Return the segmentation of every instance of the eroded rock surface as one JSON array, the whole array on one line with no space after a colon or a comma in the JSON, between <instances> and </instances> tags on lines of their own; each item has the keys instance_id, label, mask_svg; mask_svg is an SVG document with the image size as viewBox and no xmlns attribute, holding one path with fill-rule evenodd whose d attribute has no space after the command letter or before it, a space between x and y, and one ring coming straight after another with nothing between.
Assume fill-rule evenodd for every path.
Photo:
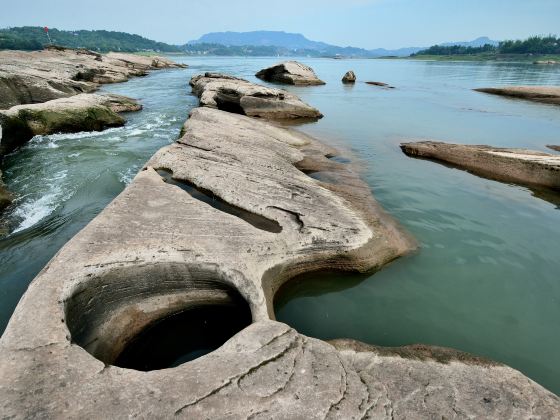
<instances>
[{"instance_id":1,"label":"eroded rock surface","mask_svg":"<svg viewBox=\"0 0 560 420\"><path fill-rule=\"evenodd\" d=\"M272 82L295 85L322 85L326 83L319 79L312 68L296 61L288 61L260 70L255 76L265 81Z\"/></svg>"},{"instance_id":2,"label":"eroded rock surface","mask_svg":"<svg viewBox=\"0 0 560 420\"><path fill-rule=\"evenodd\" d=\"M249 82L243 79L218 73L207 73L193 77L190 82L193 91L200 99L200 106L215 108L227 111L254 117L277 120L290 120L299 119L316 120L323 116L318 110L303 102L298 97L283 90L267 87Z\"/></svg>"},{"instance_id":3,"label":"eroded rock surface","mask_svg":"<svg viewBox=\"0 0 560 420\"><path fill-rule=\"evenodd\" d=\"M354 72L353 71L349 71L343 76L342 81L343 83L347 84L351 84L356 82L356 76Z\"/></svg>"},{"instance_id":4,"label":"eroded rock surface","mask_svg":"<svg viewBox=\"0 0 560 420\"><path fill-rule=\"evenodd\" d=\"M20 51L0 51L0 109L6 109L16 105L46 102L51 100L95 91L100 84L106 83L123 82L134 76L142 76L151 70L172 67L185 67L161 57L146 57L130 54L112 53L104 55L81 49L73 49L54 47L41 51L26 52Z\"/></svg>"},{"instance_id":5,"label":"eroded rock surface","mask_svg":"<svg viewBox=\"0 0 560 420\"><path fill-rule=\"evenodd\" d=\"M125 125L125 120L117 113L122 112L137 111L141 109L141 105L134 99L119 95L80 94L70 97L53 100L38 104L18 105L4 111L0 111L0 157L20 146L36 135L85 131L99 131L105 128Z\"/></svg>"},{"instance_id":6,"label":"eroded rock surface","mask_svg":"<svg viewBox=\"0 0 560 420\"><path fill-rule=\"evenodd\" d=\"M336 152L303 134L211 108L193 110L179 141L157 152L124 192L59 252L32 283L20 302L0 342L0 411L6 417L73 417L288 418L349 418L518 417L556 417L560 412L559 399L513 369L455 352L430 348L382 349L347 340L337 340L331 344L304 336L285 325L274 321L272 298L282 283L299 273L323 268L362 271L375 269L414 248L414 242L377 206L366 185L344 165L327 158ZM155 321L196 306L228 303L231 288L238 291L251 309L253 322L212 353L174 368L144 372L111 366L132 339ZM226 212L190 192L194 188L239 209L235 212ZM327 183L314 180L304 173L327 170L337 182ZM281 229L267 229L252 222L251 215L266 219ZM172 173L173 185L163 174Z\"/></svg>"},{"instance_id":7,"label":"eroded rock surface","mask_svg":"<svg viewBox=\"0 0 560 420\"><path fill-rule=\"evenodd\" d=\"M560 187L560 156L541 152L522 149L498 148L487 146L453 144L430 141L406 143L401 144L401 148L405 154L411 156L432 159L452 164L484 177L526 185L538 186L556 189Z\"/></svg>"},{"instance_id":8,"label":"eroded rock surface","mask_svg":"<svg viewBox=\"0 0 560 420\"><path fill-rule=\"evenodd\" d=\"M528 100L536 102L546 103L560 105L560 87L550 86L506 86L508 87L492 88L480 88L474 89L475 91L498 95L503 96Z\"/></svg>"}]
</instances>

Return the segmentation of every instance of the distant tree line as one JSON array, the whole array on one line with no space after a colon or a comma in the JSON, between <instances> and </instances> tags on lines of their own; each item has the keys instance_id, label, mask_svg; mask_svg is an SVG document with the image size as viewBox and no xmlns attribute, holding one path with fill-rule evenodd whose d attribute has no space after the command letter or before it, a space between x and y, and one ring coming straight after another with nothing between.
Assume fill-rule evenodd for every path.
<instances>
[{"instance_id":1,"label":"distant tree line","mask_svg":"<svg viewBox=\"0 0 560 420\"><path fill-rule=\"evenodd\" d=\"M150 40L141 36L120 32L100 30L90 31L86 30L72 31L63 31L55 29L49 29L49 34L53 43L57 45L74 48L84 48L101 52L115 51L132 52L146 51L167 52L181 52L180 47ZM14 28L0 29L0 49L39 50L49 43L49 41L42 27L18 27Z\"/></svg>"},{"instance_id":2,"label":"distant tree line","mask_svg":"<svg viewBox=\"0 0 560 420\"><path fill-rule=\"evenodd\" d=\"M412 56L433 55L471 55L488 53L491 54L560 54L560 38L553 35L547 36L534 36L524 40L508 40L500 42L498 46L488 44L478 47L463 46L459 45L445 46L435 45L427 49L418 52Z\"/></svg>"}]
</instances>

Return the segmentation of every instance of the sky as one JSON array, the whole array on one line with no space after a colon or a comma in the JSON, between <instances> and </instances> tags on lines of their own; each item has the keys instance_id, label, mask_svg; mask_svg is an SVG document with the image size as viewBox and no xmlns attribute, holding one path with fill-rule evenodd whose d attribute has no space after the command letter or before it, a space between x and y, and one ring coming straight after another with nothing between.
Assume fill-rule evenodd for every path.
<instances>
[{"instance_id":1,"label":"sky","mask_svg":"<svg viewBox=\"0 0 560 420\"><path fill-rule=\"evenodd\" d=\"M134 33L159 41L175 44L183 44L208 32L227 31L280 30L305 34L306 38L341 46L353 46L371 49L380 47L393 48L416 46L428 46L443 42L471 40L480 36L487 36L495 40L526 38L532 35L560 34L560 0L283 0L279 1L247 0L97 0L93 1L65 0L0 0L0 27L25 26L47 26L59 29L103 29Z\"/></svg>"}]
</instances>

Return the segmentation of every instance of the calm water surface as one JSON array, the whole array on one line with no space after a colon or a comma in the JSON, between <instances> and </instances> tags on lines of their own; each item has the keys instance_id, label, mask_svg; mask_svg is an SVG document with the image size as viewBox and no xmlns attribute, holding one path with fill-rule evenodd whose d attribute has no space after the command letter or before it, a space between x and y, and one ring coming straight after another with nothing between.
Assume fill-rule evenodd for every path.
<instances>
[{"instance_id":1,"label":"calm water surface","mask_svg":"<svg viewBox=\"0 0 560 420\"><path fill-rule=\"evenodd\" d=\"M425 62L398 60L350 60L304 59L328 85L308 88L287 87L326 114L318 123L303 125L301 129L346 151L358 165L361 173L382 205L418 239L421 250L368 277L320 275L287 287L277 301L276 317L308 335L324 339L347 337L387 346L421 343L443 345L483 355L515 367L560 395L560 211L557 197L543 197L525 188L487 180L436 163L408 158L397 147L401 141L428 138L454 142L528 148L546 151L545 144L560 144L560 108L492 96L471 91L476 87L516 84L560 84L559 69L523 64ZM278 60L271 58L179 58L190 65L189 69L162 71L123 84L106 86L103 90L139 98L146 108L129 116L126 127L103 132L39 137L4 160L3 171L8 187L20 195L16 206L8 212L5 224L12 233L0 240L0 332L4 329L12 311L31 280L61 246L103 209L130 181L141 166L159 148L175 140L188 111L198 103L189 93L188 78L199 71L223 71L252 79L254 72ZM360 81L354 86L342 86L339 78L352 68ZM392 90L366 85L364 80L381 81L397 87Z\"/></svg>"}]
</instances>

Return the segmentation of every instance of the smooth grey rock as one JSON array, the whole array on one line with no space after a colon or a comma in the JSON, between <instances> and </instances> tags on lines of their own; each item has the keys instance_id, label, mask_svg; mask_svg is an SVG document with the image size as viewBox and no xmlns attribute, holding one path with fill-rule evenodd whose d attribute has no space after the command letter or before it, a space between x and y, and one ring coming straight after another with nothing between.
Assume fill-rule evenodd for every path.
<instances>
[{"instance_id":1,"label":"smooth grey rock","mask_svg":"<svg viewBox=\"0 0 560 420\"><path fill-rule=\"evenodd\" d=\"M275 120L294 120L298 119L311 120L317 120L323 116L318 110L303 102L296 96L286 91L255 84L239 78L218 73L204 73L206 74L193 76L190 82L193 91L200 99L200 106L216 108L249 116Z\"/></svg>"},{"instance_id":2,"label":"smooth grey rock","mask_svg":"<svg viewBox=\"0 0 560 420\"><path fill-rule=\"evenodd\" d=\"M28 52L18 51L0 51L0 109L6 109L16 105L46 102L51 100L94 91L98 89L99 84L125 81L132 77L145 75L148 71L168 67L186 67L161 57L147 57L131 54L111 53L104 56L87 50L54 47L41 51Z\"/></svg>"},{"instance_id":3,"label":"smooth grey rock","mask_svg":"<svg viewBox=\"0 0 560 420\"><path fill-rule=\"evenodd\" d=\"M9 418L119 418L130 417L165 418L353 418L514 417L555 418L560 412L560 399L513 369L450 350L425 347L382 349L347 340L336 340L331 344L305 336L274 320L272 301L277 290L285 281L303 272L325 269L364 271L378 268L415 248L414 242L378 206L367 187L347 166L327 159L336 152L303 134L242 116L208 108L193 110L179 141L158 151L131 184L102 212L62 249L29 286L0 341L0 413ZM111 366L116 357L136 335L154 321L191 307L228 302L230 289L239 291L251 309L253 322L212 353L174 368L144 372ZM172 171L173 178L196 185L229 204L276 223L282 230L268 231L199 200L175 184L166 183L156 170ZM303 172L326 171L338 182L330 184L316 181Z\"/></svg>"},{"instance_id":4,"label":"smooth grey rock","mask_svg":"<svg viewBox=\"0 0 560 420\"><path fill-rule=\"evenodd\" d=\"M349 71L347 72L346 72L342 79L342 82L346 84L356 83L356 76L354 72L353 71Z\"/></svg>"},{"instance_id":5,"label":"smooth grey rock","mask_svg":"<svg viewBox=\"0 0 560 420\"><path fill-rule=\"evenodd\" d=\"M326 83L319 79L312 68L296 61L287 61L258 71L255 76L265 81L272 82L295 85L323 85Z\"/></svg>"},{"instance_id":6,"label":"smooth grey rock","mask_svg":"<svg viewBox=\"0 0 560 420\"><path fill-rule=\"evenodd\" d=\"M402 143L401 148L405 154L411 156L432 159L452 164L481 176L508 182L512 182L524 185L552 188L560 188L560 156L541 152L522 149L498 148L487 146L451 144L431 141L421 141L423 142Z\"/></svg>"},{"instance_id":7,"label":"smooth grey rock","mask_svg":"<svg viewBox=\"0 0 560 420\"><path fill-rule=\"evenodd\" d=\"M508 87L492 88L478 88L473 90L480 92L521 99L550 104L560 105L560 87L552 86L506 86Z\"/></svg>"},{"instance_id":8,"label":"smooth grey rock","mask_svg":"<svg viewBox=\"0 0 560 420\"><path fill-rule=\"evenodd\" d=\"M18 105L4 111L0 111L0 157L20 146L36 135L85 131L98 131L108 127L122 126L126 121L117 113L141 110L141 106L136 100L120 95L79 94L68 98L57 99L38 104Z\"/></svg>"}]
</instances>

